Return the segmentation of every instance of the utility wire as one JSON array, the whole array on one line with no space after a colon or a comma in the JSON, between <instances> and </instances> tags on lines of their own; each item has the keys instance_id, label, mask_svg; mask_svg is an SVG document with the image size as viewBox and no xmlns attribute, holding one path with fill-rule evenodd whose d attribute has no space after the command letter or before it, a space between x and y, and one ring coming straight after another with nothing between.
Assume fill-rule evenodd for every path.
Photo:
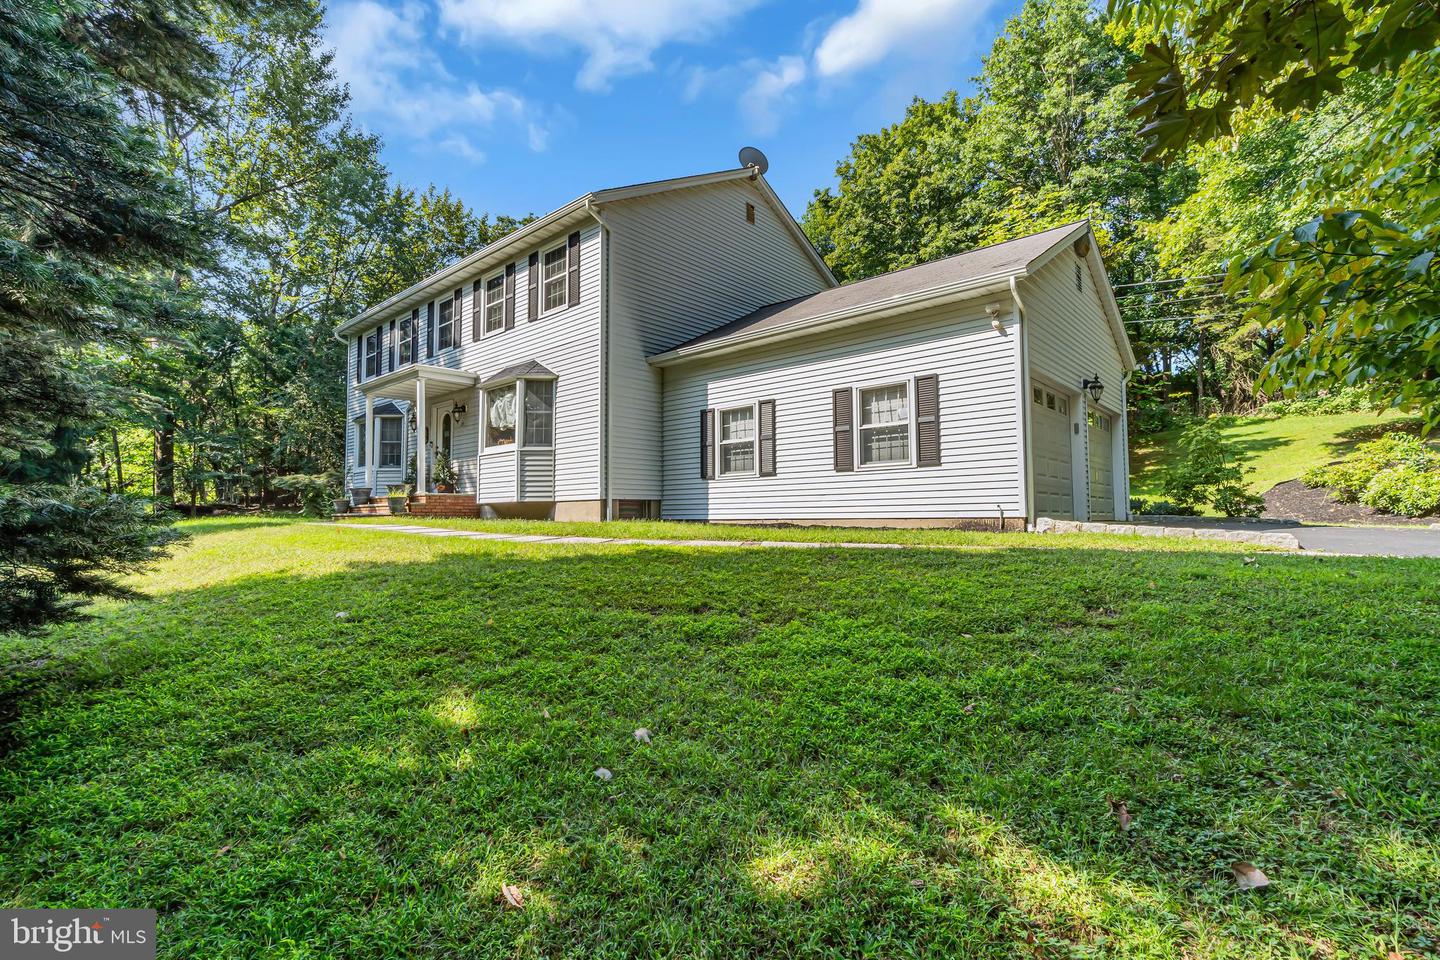
<instances>
[{"instance_id":1,"label":"utility wire","mask_svg":"<svg viewBox=\"0 0 1440 960\"><path fill-rule=\"evenodd\" d=\"M1225 274L1206 275L1191 277L1183 277L1155 280L1143 281L1114 285L1113 289L1124 289L1133 287L1148 286L1171 283L1200 282L1214 283L1223 281Z\"/></svg>"}]
</instances>

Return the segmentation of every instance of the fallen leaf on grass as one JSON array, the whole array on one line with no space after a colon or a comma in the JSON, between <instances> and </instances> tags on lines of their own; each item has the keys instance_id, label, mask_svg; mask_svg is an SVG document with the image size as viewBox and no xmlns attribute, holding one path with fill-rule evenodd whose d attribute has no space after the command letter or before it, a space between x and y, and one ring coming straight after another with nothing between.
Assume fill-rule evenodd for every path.
<instances>
[{"instance_id":1,"label":"fallen leaf on grass","mask_svg":"<svg viewBox=\"0 0 1440 960\"><path fill-rule=\"evenodd\" d=\"M613 775L612 772L605 768L601 767L594 771L595 776L602 781L607 782L613 779Z\"/></svg>"},{"instance_id":2,"label":"fallen leaf on grass","mask_svg":"<svg viewBox=\"0 0 1440 960\"><path fill-rule=\"evenodd\" d=\"M502 900L507 908L516 909L522 909L524 905L524 897L522 891L517 886L509 884L502 884Z\"/></svg>"},{"instance_id":3,"label":"fallen leaf on grass","mask_svg":"<svg viewBox=\"0 0 1440 960\"><path fill-rule=\"evenodd\" d=\"M635 730L633 734L635 740L640 743L649 745L651 742L651 734L648 728L641 728Z\"/></svg>"},{"instance_id":4,"label":"fallen leaf on grass","mask_svg":"<svg viewBox=\"0 0 1440 960\"><path fill-rule=\"evenodd\" d=\"M544 719L551 719L551 715L548 708L542 708L542 715Z\"/></svg>"},{"instance_id":5,"label":"fallen leaf on grass","mask_svg":"<svg viewBox=\"0 0 1440 960\"><path fill-rule=\"evenodd\" d=\"M1270 886L1270 881L1266 874L1253 864L1245 861L1237 861L1230 864L1230 868L1235 877L1239 889L1243 891L1263 888Z\"/></svg>"},{"instance_id":6,"label":"fallen leaf on grass","mask_svg":"<svg viewBox=\"0 0 1440 960\"><path fill-rule=\"evenodd\" d=\"M1128 810L1127 804L1123 801L1117 802L1112 800L1110 804L1112 814L1116 819L1121 830L1127 832L1131 829L1132 818Z\"/></svg>"},{"instance_id":7,"label":"fallen leaf on grass","mask_svg":"<svg viewBox=\"0 0 1440 960\"><path fill-rule=\"evenodd\" d=\"M228 853L232 849L232 845L228 844L223 846L216 852L216 856L222 856Z\"/></svg>"},{"instance_id":8,"label":"fallen leaf on grass","mask_svg":"<svg viewBox=\"0 0 1440 960\"><path fill-rule=\"evenodd\" d=\"M972 702L963 707L963 713L970 714L974 712L976 708L976 704Z\"/></svg>"},{"instance_id":9,"label":"fallen leaf on grass","mask_svg":"<svg viewBox=\"0 0 1440 960\"><path fill-rule=\"evenodd\" d=\"M1255 557L1248 556L1243 558L1245 566L1255 565L1257 561Z\"/></svg>"},{"instance_id":10,"label":"fallen leaf on grass","mask_svg":"<svg viewBox=\"0 0 1440 960\"><path fill-rule=\"evenodd\" d=\"M335 619L340 620L345 620L349 618L349 614L348 611L337 611L334 615Z\"/></svg>"}]
</instances>

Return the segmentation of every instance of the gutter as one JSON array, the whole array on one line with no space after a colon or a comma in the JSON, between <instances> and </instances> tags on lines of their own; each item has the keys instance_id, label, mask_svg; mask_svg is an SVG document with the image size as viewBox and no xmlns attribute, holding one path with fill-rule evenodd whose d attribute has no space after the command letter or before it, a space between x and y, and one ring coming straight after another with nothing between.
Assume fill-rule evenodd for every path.
<instances>
[{"instance_id":1,"label":"gutter","mask_svg":"<svg viewBox=\"0 0 1440 960\"><path fill-rule=\"evenodd\" d=\"M1017 274L1005 273L958 281L917 293L899 295L883 301L875 301L793 321L755 333L670 350L647 358L651 366L662 367L687 360L721 355L759 345L832 329L923 306L938 305L955 300L975 298L1005 290L1007 280L1012 284Z\"/></svg>"},{"instance_id":2,"label":"gutter","mask_svg":"<svg viewBox=\"0 0 1440 960\"><path fill-rule=\"evenodd\" d=\"M1035 519L1032 508L1034 501L1034 480L1030 441L1032 433L1030 393L1031 389L1028 359L1028 324L1025 320L1025 308L1020 294L1016 277L1012 276L1009 281L1009 288L1015 307L1015 314L1018 328L1018 374L1020 390L1019 400L1021 409L1020 430L1022 474L1022 511L1028 526L1033 526Z\"/></svg>"}]
</instances>

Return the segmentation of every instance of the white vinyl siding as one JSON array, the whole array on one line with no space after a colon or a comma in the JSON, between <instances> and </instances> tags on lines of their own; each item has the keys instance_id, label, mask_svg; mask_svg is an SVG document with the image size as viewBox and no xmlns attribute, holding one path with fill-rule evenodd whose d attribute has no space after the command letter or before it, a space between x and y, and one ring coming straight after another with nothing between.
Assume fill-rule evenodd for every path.
<instances>
[{"instance_id":1,"label":"white vinyl siding","mask_svg":"<svg viewBox=\"0 0 1440 960\"><path fill-rule=\"evenodd\" d=\"M981 303L968 303L932 309L704 361L665 367L664 486L662 517L680 520L805 520L1018 517L1022 494L1016 353L1012 335L994 331ZM904 384L925 373L938 375L941 466L834 471L832 407L834 389ZM700 410L731 408L758 398L775 399L776 476L704 481L696 467Z\"/></svg>"},{"instance_id":2,"label":"white vinyl siding","mask_svg":"<svg viewBox=\"0 0 1440 960\"><path fill-rule=\"evenodd\" d=\"M661 395L662 373L645 359L768 304L832 287L754 183L739 181L686 189L608 205L603 215L611 229L608 359L610 434L608 452L610 498L657 499L661 496ZM692 446L685 469L695 472L693 420L685 435ZM746 220L746 203L756 207L754 224Z\"/></svg>"}]
</instances>

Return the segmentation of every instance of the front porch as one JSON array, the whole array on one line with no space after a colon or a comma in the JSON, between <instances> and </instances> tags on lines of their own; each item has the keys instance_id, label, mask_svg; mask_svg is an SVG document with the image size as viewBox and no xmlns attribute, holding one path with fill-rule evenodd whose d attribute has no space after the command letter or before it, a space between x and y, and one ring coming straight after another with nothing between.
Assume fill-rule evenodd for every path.
<instances>
[{"instance_id":1,"label":"front porch","mask_svg":"<svg viewBox=\"0 0 1440 960\"><path fill-rule=\"evenodd\" d=\"M464 442L473 435L462 430L468 412L476 407L477 376L461 370L428 364L412 364L360 384L365 404L360 440L365 446L363 474L353 487L367 487L374 496L368 503L355 505L356 514L390 515L379 481L393 483L395 474L412 479L417 502L432 493L437 456L448 451L450 463L473 461L473 445ZM410 463L383 462L376 426L377 410L398 400L409 406L401 460L410 459ZM473 484L465 484L461 476L460 488L470 487L469 493L440 495L463 498L474 511L478 511ZM459 508L446 500L446 511ZM444 516L461 515L447 512L430 515ZM473 511L463 516L479 515Z\"/></svg>"}]
</instances>

